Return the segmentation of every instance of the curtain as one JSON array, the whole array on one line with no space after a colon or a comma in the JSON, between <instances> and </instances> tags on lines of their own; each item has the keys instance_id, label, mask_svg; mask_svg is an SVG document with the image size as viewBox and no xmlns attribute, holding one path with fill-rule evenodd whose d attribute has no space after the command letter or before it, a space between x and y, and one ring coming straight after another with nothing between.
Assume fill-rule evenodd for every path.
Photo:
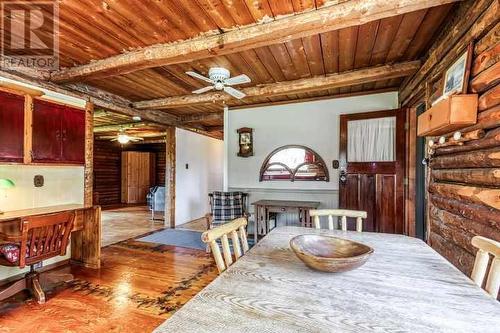
<instances>
[{"instance_id":1,"label":"curtain","mask_svg":"<svg viewBox=\"0 0 500 333\"><path fill-rule=\"evenodd\" d=\"M369 162L394 161L395 155L395 133L396 117L385 117L380 118L361 120L348 121L347 150L347 158L348 162Z\"/></svg>"}]
</instances>

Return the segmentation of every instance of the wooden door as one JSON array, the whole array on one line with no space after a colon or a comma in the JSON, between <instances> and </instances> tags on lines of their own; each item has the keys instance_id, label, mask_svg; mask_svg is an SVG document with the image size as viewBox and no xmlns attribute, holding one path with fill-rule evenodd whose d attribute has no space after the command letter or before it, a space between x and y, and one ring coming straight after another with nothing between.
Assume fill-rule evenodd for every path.
<instances>
[{"instance_id":1,"label":"wooden door","mask_svg":"<svg viewBox=\"0 0 500 333\"><path fill-rule=\"evenodd\" d=\"M62 118L61 136L62 140L62 160L66 163L72 163L83 164L85 161L85 111L79 109L68 107L64 107Z\"/></svg>"},{"instance_id":2,"label":"wooden door","mask_svg":"<svg viewBox=\"0 0 500 333\"><path fill-rule=\"evenodd\" d=\"M122 152L122 203L146 203L146 196L152 184L152 169L154 166L152 162L152 154L147 152L127 151L129 152Z\"/></svg>"},{"instance_id":3,"label":"wooden door","mask_svg":"<svg viewBox=\"0 0 500 333\"><path fill-rule=\"evenodd\" d=\"M15 162L23 162L24 140L24 96L12 94L0 91L0 161Z\"/></svg>"},{"instance_id":4,"label":"wooden door","mask_svg":"<svg viewBox=\"0 0 500 333\"><path fill-rule=\"evenodd\" d=\"M63 107L59 105L44 101L35 99L34 101L33 114L33 131L32 160L35 162L44 162L49 163L60 162L62 159L61 118L63 110Z\"/></svg>"},{"instance_id":5,"label":"wooden door","mask_svg":"<svg viewBox=\"0 0 500 333\"><path fill-rule=\"evenodd\" d=\"M340 115L340 162L341 170L339 184L340 193L339 197L340 201L339 206L343 208L368 211L368 215L363 230L388 233L404 233L404 160L405 144L404 125L405 119L403 110L388 110L384 111L345 115ZM352 221L349 228L354 229Z\"/></svg>"}]
</instances>

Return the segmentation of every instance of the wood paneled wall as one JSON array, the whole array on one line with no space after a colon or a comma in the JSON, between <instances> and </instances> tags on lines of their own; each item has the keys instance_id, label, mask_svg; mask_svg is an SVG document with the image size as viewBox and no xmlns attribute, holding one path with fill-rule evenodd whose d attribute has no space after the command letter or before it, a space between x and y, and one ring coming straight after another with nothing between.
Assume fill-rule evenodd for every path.
<instances>
[{"instance_id":1,"label":"wood paneled wall","mask_svg":"<svg viewBox=\"0 0 500 333\"><path fill-rule=\"evenodd\" d=\"M475 7L469 7L470 14L459 17L459 21L450 23L450 27L470 26L453 44L446 46L451 50L463 52L470 40L474 40L474 53L468 93L477 93L479 97L478 120L477 124L461 130L463 134L469 130L480 129L485 130L485 135L461 145L444 147L436 149L430 160L430 170L428 186L428 243L468 276L473 266L476 250L471 244L472 237L480 235L500 241L500 64L500 26L498 14L498 0L490 1L481 0L473 4L487 9L472 16ZM435 52L436 59L440 59L424 78L418 89L423 89L425 82L433 80L441 74L453 59L448 52L440 57ZM430 48L430 54L439 48L440 39ZM451 39L450 34L455 34L461 28L451 28L446 38ZM467 1L461 4L465 11L472 1ZM405 95L404 88L401 95Z\"/></svg>"},{"instance_id":2,"label":"wood paneled wall","mask_svg":"<svg viewBox=\"0 0 500 333\"><path fill-rule=\"evenodd\" d=\"M94 204L104 205L116 205L120 204L121 186L121 151L147 151L156 153L155 182L156 185L165 185L165 144L137 145L129 145L123 148L115 142L100 140L94 140Z\"/></svg>"},{"instance_id":3,"label":"wood paneled wall","mask_svg":"<svg viewBox=\"0 0 500 333\"><path fill-rule=\"evenodd\" d=\"M114 143L108 141L94 140L94 204L107 205L120 204L121 188L121 148Z\"/></svg>"},{"instance_id":4,"label":"wood paneled wall","mask_svg":"<svg viewBox=\"0 0 500 333\"><path fill-rule=\"evenodd\" d=\"M165 186L165 182L166 162L166 152L164 151L158 151L156 154L156 185L161 186ZM166 146L162 144L163 148Z\"/></svg>"}]
</instances>

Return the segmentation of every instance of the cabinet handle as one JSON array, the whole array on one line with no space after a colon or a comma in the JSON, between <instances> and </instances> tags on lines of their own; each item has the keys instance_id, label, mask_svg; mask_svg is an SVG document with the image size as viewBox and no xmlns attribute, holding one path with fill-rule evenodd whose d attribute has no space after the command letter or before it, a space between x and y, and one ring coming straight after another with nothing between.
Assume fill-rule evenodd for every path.
<instances>
[{"instance_id":1,"label":"cabinet handle","mask_svg":"<svg viewBox=\"0 0 500 333\"><path fill-rule=\"evenodd\" d=\"M59 140L61 136L60 133L60 131L58 130L56 130L55 135L56 139L58 139Z\"/></svg>"},{"instance_id":2,"label":"cabinet handle","mask_svg":"<svg viewBox=\"0 0 500 333\"><path fill-rule=\"evenodd\" d=\"M67 136L66 135L66 130L63 130L62 133L62 140L65 141L66 141Z\"/></svg>"}]
</instances>

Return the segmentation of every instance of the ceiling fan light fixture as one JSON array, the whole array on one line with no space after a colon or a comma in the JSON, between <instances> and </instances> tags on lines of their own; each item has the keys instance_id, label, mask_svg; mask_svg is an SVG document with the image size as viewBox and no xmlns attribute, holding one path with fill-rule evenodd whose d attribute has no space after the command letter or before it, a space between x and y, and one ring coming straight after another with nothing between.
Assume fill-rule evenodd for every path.
<instances>
[{"instance_id":1,"label":"ceiling fan light fixture","mask_svg":"<svg viewBox=\"0 0 500 333\"><path fill-rule=\"evenodd\" d=\"M132 117L133 121L140 121L143 119L139 116L134 116Z\"/></svg>"},{"instance_id":2,"label":"ceiling fan light fixture","mask_svg":"<svg viewBox=\"0 0 500 333\"><path fill-rule=\"evenodd\" d=\"M201 94L213 90L222 91L230 95L235 98L240 99L244 98L247 95L241 91L230 86L232 86L249 83L252 81L247 75L243 74L233 77L230 76L230 72L228 69L220 67L213 67L209 69L208 76L210 77L206 77L198 73L191 71L185 72L190 76L197 79L210 83L211 85L192 91L196 94Z\"/></svg>"},{"instance_id":3,"label":"ceiling fan light fixture","mask_svg":"<svg viewBox=\"0 0 500 333\"><path fill-rule=\"evenodd\" d=\"M215 85L214 84L216 90L223 90L224 88L224 84L221 82L216 82Z\"/></svg>"},{"instance_id":4,"label":"ceiling fan light fixture","mask_svg":"<svg viewBox=\"0 0 500 333\"><path fill-rule=\"evenodd\" d=\"M126 144L130 142L130 137L128 135L124 134L118 134L117 141L121 144Z\"/></svg>"}]
</instances>

